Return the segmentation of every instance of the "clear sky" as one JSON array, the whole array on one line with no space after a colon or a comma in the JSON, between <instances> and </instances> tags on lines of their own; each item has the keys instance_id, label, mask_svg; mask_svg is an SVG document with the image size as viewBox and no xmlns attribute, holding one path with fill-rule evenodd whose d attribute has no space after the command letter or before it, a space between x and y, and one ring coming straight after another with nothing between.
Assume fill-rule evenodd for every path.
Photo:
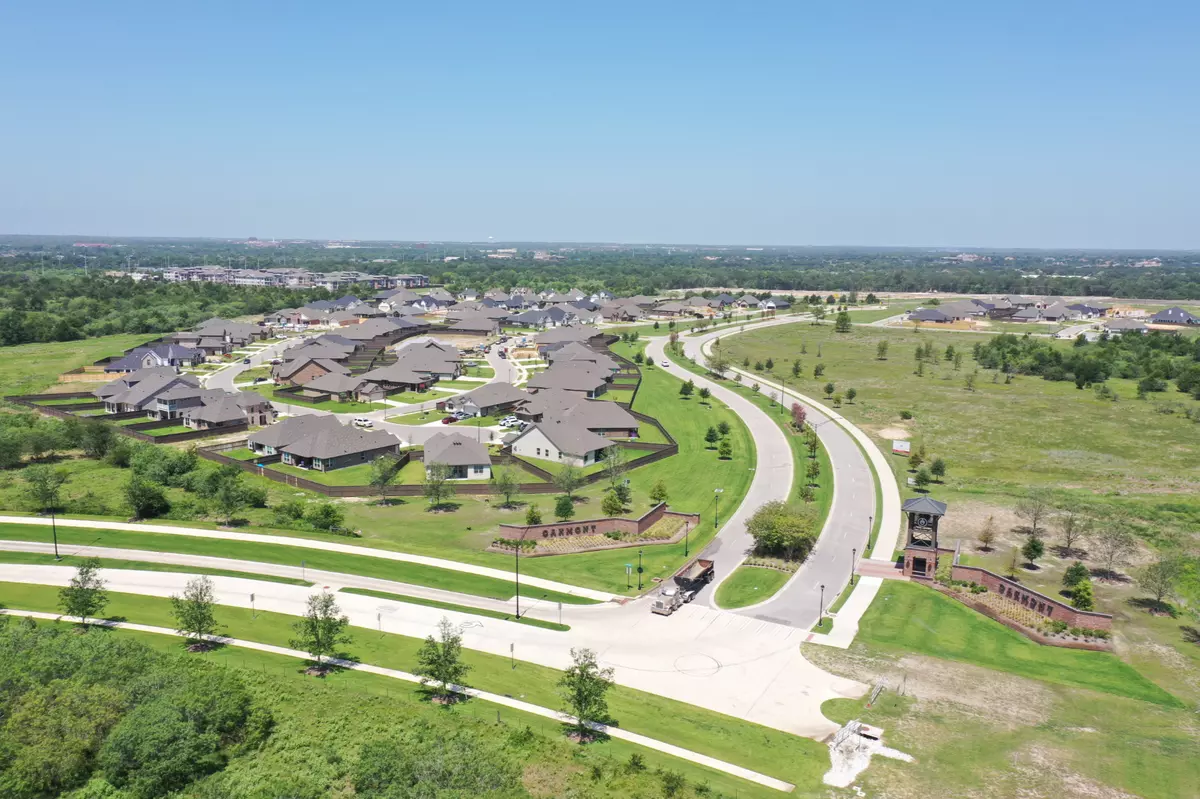
<instances>
[{"instance_id":1,"label":"clear sky","mask_svg":"<svg viewBox=\"0 0 1200 799\"><path fill-rule=\"evenodd\" d=\"M1175 248L1200 248L1200 3L1085 0L954 2L552 2L68 2L0 3L0 232L95 235L593 241L705 243Z\"/></svg>"}]
</instances>

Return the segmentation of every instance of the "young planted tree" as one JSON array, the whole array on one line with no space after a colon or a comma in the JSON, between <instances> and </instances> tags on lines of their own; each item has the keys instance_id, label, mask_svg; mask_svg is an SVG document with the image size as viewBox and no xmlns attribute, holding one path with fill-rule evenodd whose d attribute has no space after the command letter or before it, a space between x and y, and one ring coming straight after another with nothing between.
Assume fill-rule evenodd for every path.
<instances>
[{"instance_id":1,"label":"young planted tree","mask_svg":"<svg viewBox=\"0 0 1200 799\"><path fill-rule=\"evenodd\" d=\"M309 653L315 662L317 672L324 672L323 658L335 655L338 646L350 642L351 638L348 632L349 620L341 611L333 594L327 591L308 596L305 615L293 624L293 629L296 637L291 640L289 646Z\"/></svg>"},{"instance_id":2,"label":"young planted tree","mask_svg":"<svg viewBox=\"0 0 1200 799\"><path fill-rule=\"evenodd\" d=\"M652 487L649 493L650 498L653 502L658 503L667 501L668 497L668 490L664 481L659 479Z\"/></svg>"},{"instance_id":3,"label":"young planted tree","mask_svg":"<svg viewBox=\"0 0 1200 799\"><path fill-rule=\"evenodd\" d=\"M425 475L422 482L423 494L429 501L429 506L432 511L443 507L450 498L454 496L455 490L450 480L452 469L447 463L436 463L425 464Z\"/></svg>"},{"instance_id":4,"label":"young planted tree","mask_svg":"<svg viewBox=\"0 0 1200 799\"><path fill-rule=\"evenodd\" d=\"M793 402L791 409L791 418L794 429L798 431L803 431L807 415L806 409L799 402Z\"/></svg>"},{"instance_id":5,"label":"young planted tree","mask_svg":"<svg viewBox=\"0 0 1200 799\"><path fill-rule=\"evenodd\" d=\"M532 504L527 508L525 520L527 526L533 526L542 524L542 515L539 507L535 504Z\"/></svg>"},{"instance_id":6,"label":"young planted tree","mask_svg":"<svg viewBox=\"0 0 1200 799\"><path fill-rule=\"evenodd\" d=\"M1018 503L1016 509L1016 515L1028 523L1028 535L1039 538L1043 532L1043 526L1052 511L1049 494L1045 489L1039 487L1029 489L1024 496Z\"/></svg>"},{"instance_id":7,"label":"young planted tree","mask_svg":"<svg viewBox=\"0 0 1200 799\"><path fill-rule=\"evenodd\" d=\"M192 642L191 650L196 651L206 646L207 639L216 634L218 628L214 614L215 602L213 581L207 576L200 576L189 580L186 584L182 595L171 595L170 601L177 632Z\"/></svg>"},{"instance_id":8,"label":"young planted tree","mask_svg":"<svg viewBox=\"0 0 1200 799\"><path fill-rule=\"evenodd\" d=\"M560 521L564 521L574 516L574 504L573 499L569 496L564 494L558 496L555 501L555 515Z\"/></svg>"},{"instance_id":9,"label":"young planted tree","mask_svg":"<svg viewBox=\"0 0 1200 799\"><path fill-rule=\"evenodd\" d=\"M924 467L920 467L914 477L914 479L917 489L925 492L932 481L932 477L928 469Z\"/></svg>"},{"instance_id":10,"label":"young planted tree","mask_svg":"<svg viewBox=\"0 0 1200 799\"><path fill-rule=\"evenodd\" d=\"M438 624L438 638L428 635L417 653L418 666L414 673L421 678L421 685L435 685L434 700L447 701L456 694L451 686L460 688L467 687L463 681L471 666L462 662L462 634L453 624L444 616Z\"/></svg>"},{"instance_id":11,"label":"young planted tree","mask_svg":"<svg viewBox=\"0 0 1200 799\"><path fill-rule=\"evenodd\" d=\"M1031 536L1024 543L1021 550L1023 556L1030 569L1036 568L1036 562L1044 553L1044 544L1040 538Z\"/></svg>"},{"instance_id":12,"label":"young planted tree","mask_svg":"<svg viewBox=\"0 0 1200 799\"><path fill-rule=\"evenodd\" d=\"M847 311L842 311L837 314L835 321L835 332L840 333L849 333L852 329L852 319Z\"/></svg>"},{"instance_id":13,"label":"young planted tree","mask_svg":"<svg viewBox=\"0 0 1200 799\"><path fill-rule=\"evenodd\" d=\"M80 563L66 587L59 590L59 606L64 615L78 617L85 628L88 624L88 620L99 615L107 604L108 598L104 581L98 574L101 561L97 558L87 558Z\"/></svg>"},{"instance_id":14,"label":"young planted tree","mask_svg":"<svg viewBox=\"0 0 1200 799\"><path fill-rule=\"evenodd\" d=\"M577 467L571 464L564 464L553 477L553 485L565 494L567 498L573 501L575 492L584 484L584 476L581 470Z\"/></svg>"},{"instance_id":15,"label":"young planted tree","mask_svg":"<svg viewBox=\"0 0 1200 799\"><path fill-rule=\"evenodd\" d=\"M722 437L726 436L730 433L731 429L729 422L722 420L717 426L718 431Z\"/></svg>"},{"instance_id":16,"label":"young planted tree","mask_svg":"<svg viewBox=\"0 0 1200 799\"><path fill-rule=\"evenodd\" d=\"M792 362L791 373L794 378L799 378L802 370L801 360L797 359Z\"/></svg>"},{"instance_id":17,"label":"young planted tree","mask_svg":"<svg viewBox=\"0 0 1200 799\"><path fill-rule=\"evenodd\" d=\"M1166 600L1173 597L1179 582L1184 573L1183 563L1179 559L1171 557L1161 557L1140 570L1135 581L1139 589L1153 598L1155 608L1160 609L1166 607Z\"/></svg>"},{"instance_id":18,"label":"young planted tree","mask_svg":"<svg viewBox=\"0 0 1200 799\"><path fill-rule=\"evenodd\" d=\"M953 362L955 371L960 370L964 359L963 353L959 352L953 356Z\"/></svg>"},{"instance_id":19,"label":"young planted tree","mask_svg":"<svg viewBox=\"0 0 1200 799\"><path fill-rule=\"evenodd\" d=\"M1106 527L1092 535L1092 548L1102 564L1105 572L1111 575L1116 574L1117 568L1127 563L1128 559L1136 550L1136 541L1133 535L1123 527L1114 525Z\"/></svg>"},{"instance_id":20,"label":"young planted tree","mask_svg":"<svg viewBox=\"0 0 1200 799\"><path fill-rule=\"evenodd\" d=\"M805 445L811 459L815 459L820 445L818 435L810 428L806 434L805 439Z\"/></svg>"},{"instance_id":21,"label":"young planted tree","mask_svg":"<svg viewBox=\"0 0 1200 799\"><path fill-rule=\"evenodd\" d=\"M721 437L717 430L714 426L709 426L704 437L708 449L714 448L721 439Z\"/></svg>"},{"instance_id":22,"label":"young planted tree","mask_svg":"<svg viewBox=\"0 0 1200 799\"><path fill-rule=\"evenodd\" d=\"M605 493L601 503L601 509L605 516L610 517L615 517L621 515L624 510L624 504L618 494L614 491L609 491Z\"/></svg>"},{"instance_id":23,"label":"young planted tree","mask_svg":"<svg viewBox=\"0 0 1200 799\"><path fill-rule=\"evenodd\" d=\"M774 367L774 362L772 358L768 357L765 362L765 370L769 372L773 371Z\"/></svg>"},{"instance_id":24,"label":"young planted tree","mask_svg":"<svg viewBox=\"0 0 1200 799\"><path fill-rule=\"evenodd\" d=\"M1075 504L1070 504L1061 508L1054 520L1062 540L1062 554L1067 557L1077 555L1077 547L1084 541L1091 531L1094 525L1094 520L1082 507Z\"/></svg>"},{"instance_id":25,"label":"young planted tree","mask_svg":"<svg viewBox=\"0 0 1200 799\"><path fill-rule=\"evenodd\" d=\"M930 466L931 475L935 478L938 483L941 483L946 474L946 462L940 457L935 457Z\"/></svg>"},{"instance_id":26,"label":"young planted tree","mask_svg":"<svg viewBox=\"0 0 1200 799\"><path fill-rule=\"evenodd\" d=\"M25 468L22 475L26 483L26 490L31 500L42 514L49 513L58 509L61 503L61 488L67 481L68 477L65 470L57 469L45 464L34 464Z\"/></svg>"},{"instance_id":27,"label":"young planted tree","mask_svg":"<svg viewBox=\"0 0 1200 799\"><path fill-rule=\"evenodd\" d=\"M882 361L887 359L889 344L887 341L879 341L876 347L876 359Z\"/></svg>"},{"instance_id":28,"label":"young planted tree","mask_svg":"<svg viewBox=\"0 0 1200 799\"><path fill-rule=\"evenodd\" d=\"M970 373L964 377L964 386L967 391L974 392L977 377L977 373Z\"/></svg>"},{"instance_id":29,"label":"young planted tree","mask_svg":"<svg viewBox=\"0 0 1200 799\"><path fill-rule=\"evenodd\" d=\"M709 389L705 387L701 387L698 392L698 396L700 400L705 401L709 400L711 396L711 393Z\"/></svg>"},{"instance_id":30,"label":"young planted tree","mask_svg":"<svg viewBox=\"0 0 1200 799\"><path fill-rule=\"evenodd\" d=\"M990 552L994 543L996 538L995 525L993 516L989 515L986 519L977 537L980 544L980 549L984 551Z\"/></svg>"},{"instance_id":31,"label":"young planted tree","mask_svg":"<svg viewBox=\"0 0 1200 799\"><path fill-rule=\"evenodd\" d=\"M706 357L706 363L708 368L711 373L719 377L723 377L729 368L729 359L724 353L722 349L714 349L711 355Z\"/></svg>"},{"instance_id":32,"label":"young planted tree","mask_svg":"<svg viewBox=\"0 0 1200 799\"><path fill-rule=\"evenodd\" d=\"M399 471L399 458L393 455L382 455L371 462L371 470L368 484L375 490L379 497L378 503L383 504L385 490L391 485Z\"/></svg>"},{"instance_id":33,"label":"young planted tree","mask_svg":"<svg viewBox=\"0 0 1200 799\"><path fill-rule=\"evenodd\" d=\"M581 741L589 740L593 733L592 725L608 722L607 691L614 685L612 668L599 668L595 653L590 649L571 649L572 665L565 670L557 685L565 704L565 711L575 718L573 725L576 738Z\"/></svg>"},{"instance_id":34,"label":"young planted tree","mask_svg":"<svg viewBox=\"0 0 1200 799\"><path fill-rule=\"evenodd\" d=\"M835 390L835 385L833 382L829 382L824 385L824 390L826 398L831 398Z\"/></svg>"},{"instance_id":35,"label":"young planted tree","mask_svg":"<svg viewBox=\"0 0 1200 799\"><path fill-rule=\"evenodd\" d=\"M231 525L237 513L246 507L246 496L240 473L221 481L213 497L214 505L224 519L227 525Z\"/></svg>"},{"instance_id":36,"label":"young planted tree","mask_svg":"<svg viewBox=\"0 0 1200 799\"><path fill-rule=\"evenodd\" d=\"M821 472L820 463L818 459L810 459L806 468L807 485L816 485Z\"/></svg>"},{"instance_id":37,"label":"young planted tree","mask_svg":"<svg viewBox=\"0 0 1200 799\"><path fill-rule=\"evenodd\" d=\"M845 397L848 403L853 404L857 396L857 391L855 387L850 387L845 390Z\"/></svg>"},{"instance_id":38,"label":"young planted tree","mask_svg":"<svg viewBox=\"0 0 1200 799\"><path fill-rule=\"evenodd\" d=\"M1062 578L1062 582L1065 588L1072 589L1078 585L1082 581L1090 579L1090 570L1080 561L1075 561L1065 570Z\"/></svg>"},{"instance_id":39,"label":"young planted tree","mask_svg":"<svg viewBox=\"0 0 1200 799\"><path fill-rule=\"evenodd\" d=\"M503 497L502 508L510 508L514 506L513 498L519 493L520 485L512 469L500 468L492 472L492 488L496 494Z\"/></svg>"},{"instance_id":40,"label":"young planted tree","mask_svg":"<svg viewBox=\"0 0 1200 799\"><path fill-rule=\"evenodd\" d=\"M918 451L913 451L908 459L910 471L915 471L923 464L924 460L923 456Z\"/></svg>"},{"instance_id":41,"label":"young planted tree","mask_svg":"<svg viewBox=\"0 0 1200 799\"><path fill-rule=\"evenodd\" d=\"M822 363L818 363L814 366L813 375L814 379L819 378L824 375L825 369L825 365Z\"/></svg>"},{"instance_id":42,"label":"young planted tree","mask_svg":"<svg viewBox=\"0 0 1200 799\"><path fill-rule=\"evenodd\" d=\"M1073 588L1071 604L1075 608L1082 611L1095 611L1095 601L1093 585L1090 579L1083 579Z\"/></svg>"},{"instance_id":43,"label":"young planted tree","mask_svg":"<svg viewBox=\"0 0 1200 799\"><path fill-rule=\"evenodd\" d=\"M733 452L732 445L728 439L723 439L718 446L718 457L722 460L728 460L732 458Z\"/></svg>"}]
</instances>

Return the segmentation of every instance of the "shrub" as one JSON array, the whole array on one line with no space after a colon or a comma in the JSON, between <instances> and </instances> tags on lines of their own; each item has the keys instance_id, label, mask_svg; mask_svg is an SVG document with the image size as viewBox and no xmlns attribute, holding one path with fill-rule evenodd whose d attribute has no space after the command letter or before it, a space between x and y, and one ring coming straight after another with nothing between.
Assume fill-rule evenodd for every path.
<instances>
[{"instance_id":1,"label":"shrub","mask_svg":"<svg viewBox=\"0 0 1200 799\"><path fill-rule=\"evenodd\" d=\"M913 413L908 410L901 410L899 414L900 418L904 420L911 420L913 417Z\"/></svg>"}]
</instances>

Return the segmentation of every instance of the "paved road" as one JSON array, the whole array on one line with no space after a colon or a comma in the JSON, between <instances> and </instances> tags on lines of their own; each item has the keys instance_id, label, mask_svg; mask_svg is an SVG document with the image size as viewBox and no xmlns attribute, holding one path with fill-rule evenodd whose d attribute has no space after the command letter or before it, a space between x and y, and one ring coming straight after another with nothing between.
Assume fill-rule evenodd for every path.
<instances>
[{"instance_id":1,"label":"paved road","mask_svg":"<svg viewBox=\"0 0 1200 799\"><path fill-rule=\"evenodd\" d=\"M690 604L668 618L647 613L645 603L563 608L563 621L572 628L563 632L428 607L339 592L337 602L354 627L422 638L432 633L443 616L461 628L466 648L561 669L569 666L571 647L590 647L604 666L611 666L618 683L820 741L839 727L820 713L821 704L830 698L862 696L868 686L826 673L802 658L799 645L807 632ZM254 593L256 610L301 616L313 588L241 578L213 576L217 604L247 608ZM180 573L101 569L109 591L161 597L179 593L190 575ZM0 564L0 581L63 586L75 572L71 567Z\"/></svg>"},{"instance_id":2,"label":"paved road","mask_svg":"<svg viewBox=\"0 0 1200 799\"><path fill-rule=\"evenodd\" d=\"M306 337L294 337L269 345L265 348L248 356L251 364L244 364L240 360L205 377L204 383L207 388L218 389L233 391L237 376L248 369L269 364L272 359L277 357L285 350L301 343Z\"/></svg>"}]
</instances>

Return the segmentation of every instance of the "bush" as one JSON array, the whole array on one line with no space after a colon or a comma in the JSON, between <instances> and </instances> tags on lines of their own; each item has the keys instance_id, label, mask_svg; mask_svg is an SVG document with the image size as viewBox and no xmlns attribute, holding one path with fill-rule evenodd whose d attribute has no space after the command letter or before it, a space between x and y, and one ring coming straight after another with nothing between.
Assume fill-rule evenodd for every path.
<instances>
[{"instance_id":1,"label":"bush","mask_svg":"<svg viewBox=\"0 0 1200 799\"><path fill-rule=\"evenodd\" d=\"M904 420L911 420L913 417L913 413L908 410L901 410L899 414L900 418Z\"/></svg>"}]
</instances>

